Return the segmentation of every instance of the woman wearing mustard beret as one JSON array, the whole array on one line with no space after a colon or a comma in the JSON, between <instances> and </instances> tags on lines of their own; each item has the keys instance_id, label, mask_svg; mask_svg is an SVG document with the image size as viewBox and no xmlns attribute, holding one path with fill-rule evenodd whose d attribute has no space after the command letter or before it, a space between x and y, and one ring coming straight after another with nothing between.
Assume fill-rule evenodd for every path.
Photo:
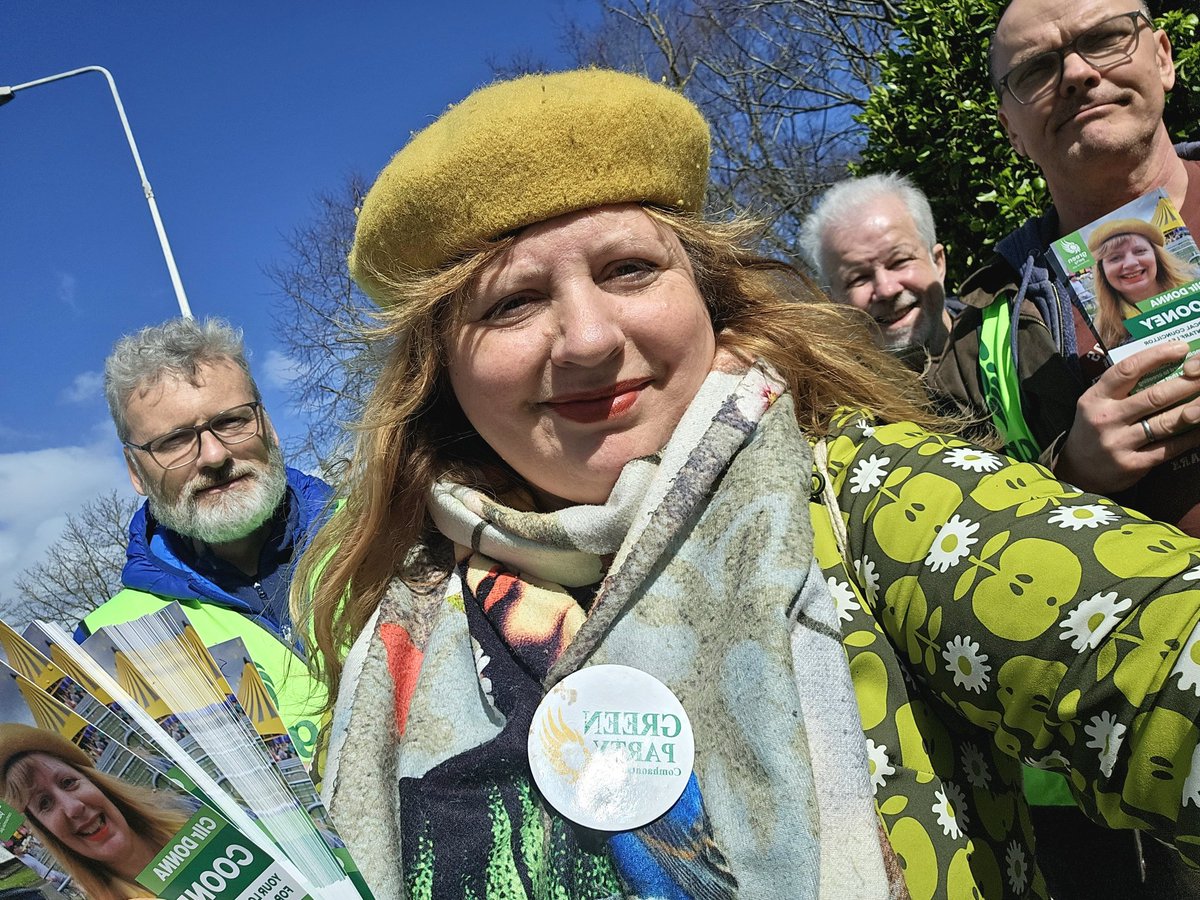
<instances>
[{"instance_id":1,"label":"woman wearing mustard beret","mask_svg":"<svg viewBox=\"0 0 1200 900\"><path fill-rule=\"evenodd\" d=\"M0 785L5 803L24 814L31 830L45 848L54 855L77 886L92 900L116 900L155 896L134 880L188 820L188 814L173 798L131 784L95 769L92 759L77 746L55 732L16 723L0 724Z\"/></svg>"},{"instance_id":2,"label":"woman wearing mustard beret","mask_svg":"<svg viewBox=\"0 0 1200 900\"><path fill-rule=\"evenodd\" d=\"M1135 217L1105 222L1094 230L1088 238L1088 246L1096 262L1095 291L1098 303L1095 323L1101 339L1108 348L1117 346L1129 337L1123 323L1126 318L1139 314L1138 303L1200 278L1200 274L1166 249L1163 232L1150 222Z\"/></svg>"},{"instance_id":3,"label":"woman wearing mustard beret","mask_svg":"<svg viewBox=\"0 0 1200 900\"><path fill-rule=\"evenodd\" d=\"M956 437L931 411L917 377L875 347L863 315L827 301L792 267L759 254L751 226L703 216L710 132L698 110L678 93L635 76L596 70L520 78L480 89L412 138L381 173L360 210L350 270L378 306L386 357L343 489L348 500L303 559L297 614L309 615L333 706L323 790L340 831L379 898L828 898L1045 897L1021 792L1020 762L1068 772L1089 814L1116 827L1145 827L1196 856L1200 838L1199 671L1193 646L1200 615L1200 543Z\"/></svg>"}]
</instances>

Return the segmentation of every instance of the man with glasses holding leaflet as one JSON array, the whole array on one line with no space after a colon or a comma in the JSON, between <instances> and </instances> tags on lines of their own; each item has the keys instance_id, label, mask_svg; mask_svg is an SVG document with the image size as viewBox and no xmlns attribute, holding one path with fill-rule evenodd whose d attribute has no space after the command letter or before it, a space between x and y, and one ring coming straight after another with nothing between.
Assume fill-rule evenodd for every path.
<instances>
[{"instance_id":1,"label":"man with glasses holding leaflet","mask_svg":"<svg viewBox=\"0 0 1200 900\"><path fill-rule=\"evenodd\" d=\"M1131 395L1140 377L1184 356L1183 342L1153 346L1106 370L1096 341L1047 263L1049 244L1154 189L1163 187L1194 236L1200 231L1200 143L1173 145L1162 118L1166 93L1174 86L1175 72L1169 40L1135 0L1014 0L1003 12L990 45L990 75L998 96L998 116L1014 149L1041 168L1054 205L997 243L994 258L964 283L959 294L966 306L952 329L949 347L931 377L932 384L982 416L990 415L1008 443L1008 454L1047 463L1058 477L1089 491L1117 497L1123 504L1200 535L1200 429L1190 430L1200 417L1200 358L1188 362L1182 376ZM1147 840L1144 848L1126 833L1076 828L1077 817L1054 821L1055 807L1037 809L1038 857L1054 896L1200 896L1197 879L1172 852Z\"/></svg>"},{"instance_id":2,"label":"man with glasses holding leaflet","mask_svg":"<svg viewBox=\"0 0 1200 900\"><path fill-rule=\"evenodd\" d=\"M75 636L81 641L103 625L129 621L178 600L207 646L240 636L280 703L282 715L302 756L310 756L322 697L297 654L300 643L287 608L293 563L330 511L331 490L323 481L285 466L279 442L249 369L240 333L220 320L175 319L119 340L105 364L105 391L134 489L148 499L132 519L122 590L83 619Z\"/></svg>"}]
</instances>

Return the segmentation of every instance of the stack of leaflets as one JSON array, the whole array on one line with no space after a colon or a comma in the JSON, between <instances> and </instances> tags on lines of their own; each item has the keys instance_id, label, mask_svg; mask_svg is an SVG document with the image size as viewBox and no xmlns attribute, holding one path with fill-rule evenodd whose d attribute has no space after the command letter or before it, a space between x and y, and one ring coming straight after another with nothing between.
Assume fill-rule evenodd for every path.
<instances>
[{"instance_id":1,"label":"stack of leaflets","mask_svg":"<svg viewBox=\"0 0 1200 900\"><path fill-rule=\"evenodd\" d=\"M35 621L21 635L0 621L0 802L0 896L108 899L140 896L192 900L285 900L371 898L371 894L327 816L309 772L280 717L274 697L239 639L206 649L180 608L176 604L139 620L100 629L80 647L59 627Z\"/></svg>"},{"instance_id":2,"label":"stack of leaflets","mask_svg":"<svg viewBox=\"0 0 1200 900\"><path fill-rule=\"evenodd\" d=\"M1165 341L1182 340L1189 342L1189 356L1200 350L1200 249L1164 190L1158 188L1051 244L1050 262L1071 294L1071 300L1082 313L1112 365L1142 349ZM1147 375L1137 386L1137 391L1179 372L1182 362Z\"/></svg>"}]
</instances>

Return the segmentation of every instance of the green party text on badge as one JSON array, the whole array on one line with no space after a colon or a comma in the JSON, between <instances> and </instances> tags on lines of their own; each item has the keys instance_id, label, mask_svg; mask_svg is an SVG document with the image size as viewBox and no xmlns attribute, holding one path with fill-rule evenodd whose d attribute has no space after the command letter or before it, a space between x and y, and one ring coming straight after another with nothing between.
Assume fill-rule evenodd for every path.
<instances>
[{"instance_id":1,"label":"green party text on badge","mask_svg":"<svg viewBox=\"0 0 1200 900\"><path fill-rule=\"evenodd\" d=\"M546 800L564 816L588 828L605 831L623 831L639 827L663 815L679 799L690 777L694 758L694 740L688 716L671 689L646 672L627 666L597 665L574 672L549 691L536 712L529 732L528 751L533 778Z\"/></svg>"}]
</instances>

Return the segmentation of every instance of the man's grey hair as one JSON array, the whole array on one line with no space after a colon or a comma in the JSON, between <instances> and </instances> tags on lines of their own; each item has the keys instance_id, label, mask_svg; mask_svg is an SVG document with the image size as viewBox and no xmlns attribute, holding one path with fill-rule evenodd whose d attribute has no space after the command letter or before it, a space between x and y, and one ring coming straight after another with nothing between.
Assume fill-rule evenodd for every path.
<instances>
[{"instance_id":1,"label":"man's grey hair","mask_svg":"<svg viewBox=\"0 0 1200 900\"><path fill-rule=\"evenodd\" d=\"M145 328L118 341L106 361L104 381L106 399L120 440L128 440L130 432L125 415L126 404L135 391L152 386L168 375L194 382L201 366L222 361L232 362L245 373L254 400L261 402L261 394L251 374L244 347L242 332L221 319L210 318L201 323L189 318L178 318Z\"/></svg>"},{"instance_id":2,"label":"man's grey hair","mask_svg":"<svg viewBox=\"0 0 1200 900\"><path fill-rule=\"evenodd\" d=\"M825 236L832 229L852 225L860 219L863 206L883 198L894 197L902 201L916 227L918 235L931 254L937 241L933 215L927 196L905 176L894 172L849 179L839 182L827 191L803 222L799 239L801 253L817 273L821 284L828 288L832 286L832 279L823 248Z\"/></svg>"},{"instance_id":3,"label":"man's grey hair","mask_svg":"<svg viewBox=\"0 0 1200 900\"><path fill-rule=\"evenodd\" d=\"M1013 3L1009 2L1004 4L997 19L997 23L990 36L987 51L987 57L990 82L998 100L1002 100L1000 82L1005 73L997 70L997 35L1003 17ZM1142 12L1153 22L1153 15L1146 0L1138 0L1135 7Z\"/></svg>"}]
</instances>

